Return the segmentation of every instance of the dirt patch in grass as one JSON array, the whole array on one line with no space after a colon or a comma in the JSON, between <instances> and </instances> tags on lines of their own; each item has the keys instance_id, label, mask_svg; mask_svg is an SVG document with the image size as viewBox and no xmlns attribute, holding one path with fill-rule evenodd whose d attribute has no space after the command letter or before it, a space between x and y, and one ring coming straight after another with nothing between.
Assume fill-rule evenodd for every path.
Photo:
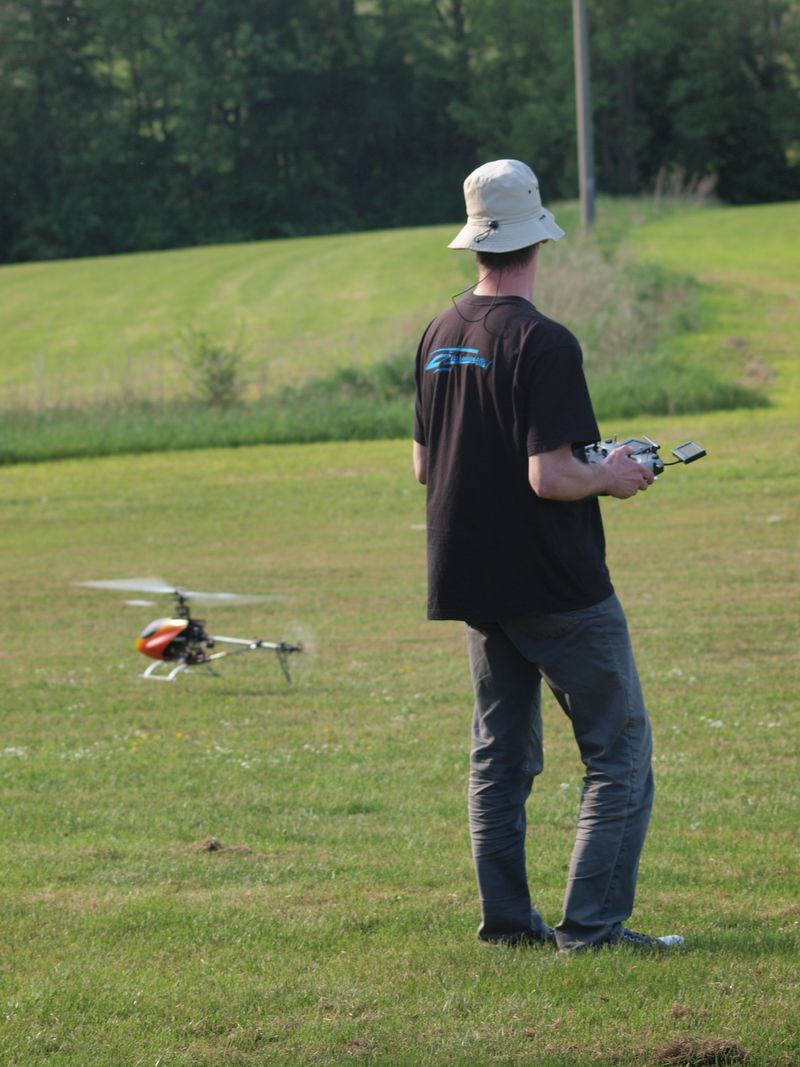
<instances>
[{"instance_id":1,"label":"dirt patch in grass","mask_svg":"<svg viewBox=\"0 0 800 1067\"><path fill-rule=\"evenodd\" d=\"M725 1067L732 1064L744 1064L749 1062L749 1054L740 1044L724 1039L706 1039L690 1037L681 1037L670 1042L654 1053L653 1063L663 1067Z\"/></svg>"},{"instance_id":2,"label":"dirt patch in grass","mask_svg":"<svg viewBox=\"0 0 800 1067\"><path fill-rule=\"evenodd\" d=\"M692 1019L697 1020L708 1015L708 1011L699 1010L687 1004L675 1003L670 1009L669 1014L672 1019L684 1019L682 1020Z\"/></svg>"},{"instance_id":3,"label":"dirt patch in grass","mask_svg":"<svg viewBox=\"0 0 800 1067\"><path fill-rule=\"evenodd\" d=\"M257 853L252 850L247 846L242 844L228 845L223 844L220 840L214 837L208 837L192 844L186 851L208 853L217 852L229 855L237 855L249 858L255 860L262 860L266 858L263 854Z\"/></svg>"},{"instance_id":4,"label":"dirt patch in grass","mask_svg":"<svg viewBox=\"0 0 800 1067\"><path fill-rule=\"evenodd\" d=\"M57 887L49 886L26 893L20 897L27 905L34 906L42 905L63 908L69 911L83 915L118 906L121 896L120 890L114 889L99 889L75 886ZM125 890L125 900L140 898L142 894L137 891Z\"/></svg>"},{"instance_id":5,"label":"dirt patch in grass","mask_svg":"<svg viewBox=\"0 0 800 1067\"><path fill-rule=\"evenodd\" d=\"M95 860L114 861L118 861L124 858L122 851L111 847L93 846L76 849L76 856L81 860L91 861Z\"/></svg>"},{"instance_id":6,"label":"dirt patch in grass","mask_svg":"<svg viewBox=\"0 0 800 1067\"><path fill-rule=\"evenodd\" d=\"M745 364L744 373L740 381L741 384L749 388L754 388L765 387L772 384L776 376L775 371L756 356L752 355L748 355Z\"/></svg>"},{"instance_id":7,"label":"dirt patch in grass","mask_svg":"<svg viewBox=\"0 0 800 1067\"><path fill-rule=\"evenodd\" d=\"M796 904L789 904L785 906L775 907L766 909L761 912L760 918L767 921L774 919L780 919L800 916L800 905Z\"/></svg>"}]
</instances>

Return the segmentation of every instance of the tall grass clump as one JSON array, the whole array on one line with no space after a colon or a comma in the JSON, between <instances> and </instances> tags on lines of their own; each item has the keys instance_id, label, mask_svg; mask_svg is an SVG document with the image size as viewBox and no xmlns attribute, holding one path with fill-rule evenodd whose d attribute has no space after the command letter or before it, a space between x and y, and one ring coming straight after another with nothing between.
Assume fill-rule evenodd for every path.
<instances>
[{"instance_id":1,"label":"tall grass clump","mask_svg":"<svg viewBox=\"0 0 800 1067\"><path fill-rule=\"evenodd\" d=\"M644 354L636 362L628 361L612 371L593 380L591 390L594 407L599 421L647 415L670 415L689 414L721 410L748 409L768 406L768 400L761 392L738 383L723 380L711 369L701 364L682 364L668 356L657 352Z\"/></svg>"},{"instance_id":2,"label":"tall grass clump","mask_svg":"<svg viewBox=\"0 0 800 1067\"><path fill-rule=\"evenodd\" d=\"M339 368L327 376L285 388L252 402L211 402L204 393L189 399L160 403L148 401L65 406L57 409L6 411L0 418L0 464L95 456L241 446L264 443L305 443L319 441L387 439L410 435L413 398L413 361L406 352L368 368Z\"/></svg>"},{"instance_id":3,"label":"tall grass clump","mask_svg":"<svg viewBox=\"0 0 800 1067\"><path fill-rule=\"evenodd\" d=\"M370 368L345 368L254 402L218 405L192 400L164 403L142 402L119 406L112 404L4 413L0 422L0 465L64 458L243 446L266 443L278 444L389 439L411 435L413 402L413 358L405 352ZM649 414L675 414L763 406L766 398L751 389L724 381L703 365L681 366L657 353L643 356L640 360L623 362L605 374L590 379L596 413L600 421Z\"/></svg>"},{"instance_id":4,"label":"tall grass clump","mask_svg":"<svg viewBox=\"0 0 800 1067\"><path fill-rule=\"evenodd\" d=\"M697 328L699 318L698 285L694 279L667 271L655 264L636 263L623 248L610 253L591 240L580 237L546 248L537 277L535 299L537 306L549 316L567 325L580 340L588 373L595 379L654 348L664 336Z\"/></svg>"}]
</instances>

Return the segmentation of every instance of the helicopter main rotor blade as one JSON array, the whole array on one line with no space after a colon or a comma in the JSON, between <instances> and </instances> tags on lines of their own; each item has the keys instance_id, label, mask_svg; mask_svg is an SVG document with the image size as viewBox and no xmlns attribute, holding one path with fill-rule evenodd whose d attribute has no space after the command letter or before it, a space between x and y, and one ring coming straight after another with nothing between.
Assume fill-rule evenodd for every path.
<instances>
[{"instance_id":1,"label":"helicopter main rotor blade","mask_svg":"<svg viewBox=\"0 0 800 1067\"><path fill-rule=\"evenodd\" d=\"M162 579L153 577L135 577L131 578L85 581L75 584L85 587L127 591L135 591L153 594L172 595L177 592L175 586L170 585Z\"/></svg>"},{"instance_id":2,"label":"helicopter main rotor blade","mask_svg":"<svg viewBox=\"0 0 800 1067\"><path fill-rule=\"evenodd\" d=\"M75 584L85 587L109 589L113 590L142 592L157 595L179 596L186 600L224 604L244 604L287 599L283 596L250 594L245 595L223 592L207 592L185 589L168 584L162 579L154 577L134 577L130 578L86 581Z\"/></svg>"},{"instance_id":3,"label":"helicopter main rotor blade","mask_svg":"<svg viewBox=\"0 0 800 1067\"><path fill-rule=\"evenodd\" d=\"M186 600L202 603L230 604L234 605L265 602L270 601L282 601L289 598L278 595L239 594L224 592L205 592L179 588L174 591Z\"/></svg>"}]
</instances>

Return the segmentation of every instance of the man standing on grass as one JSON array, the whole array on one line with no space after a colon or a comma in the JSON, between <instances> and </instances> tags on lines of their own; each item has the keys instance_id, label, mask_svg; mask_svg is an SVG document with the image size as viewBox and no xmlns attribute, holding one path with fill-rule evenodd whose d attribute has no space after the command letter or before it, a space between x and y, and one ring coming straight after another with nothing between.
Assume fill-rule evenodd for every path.
<instances>
[{"instance_id":1,"label":"man standing on grass","mask_svg":"<svg viewBox=\"0 0 800 1067\"><path fill-rule=\"evenodd\" d=\"M582 462L582 446L601 438L584 378L580 345L566 328L541 314L531 302L540 246L565 234L542 206L536 175L519 160L498 160L476 169L464 182L468 222L448 247L477 252L478 281L471 293L436 318L426 329L417 352L413 459L416 478L427 487L429 618L464 620L475 697L469 789L469 823L482 912L480 939L508 943L555 941L564 951L620 942L651 947L673 947L681 938L656 938L626 930L623 924L632 913L638 865L652 806L651 735L624 616L608 575L598 494L628 499L652 483L652 473L629 458L630 447L617 448L601 465ZM562 919L553 931L530 903L525 857L526 803L534 778L543 769L540 687L544 678L571 722L586 773Z\"/></svg>"}]
</instances>

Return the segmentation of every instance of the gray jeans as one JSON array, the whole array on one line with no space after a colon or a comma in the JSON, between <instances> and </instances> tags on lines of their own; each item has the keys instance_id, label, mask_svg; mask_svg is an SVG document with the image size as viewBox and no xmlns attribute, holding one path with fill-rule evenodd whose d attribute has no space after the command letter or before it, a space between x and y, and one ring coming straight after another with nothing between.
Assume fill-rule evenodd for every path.
<instances>
[{"instance_id":1,"label":"gray jeans","mask_svg":"<svg viewBox=\"0 0 800 1067\"><path fill-rule=\"evenodd\" d=\"M639 861L653 802L652 737L623 611L615 595L591 608L482 626L467 624L467 640L475 696L469 789L470 832L483 918L478 934L484 940L515 940L541 931L542 919L530 903L525 854L526 804L535 777L543 768L540 686L543 678L570 720L586 770L562 919L556 928L556 940L561 949L579 948L613 939L632 912Z\"/></svg>"}]
</instances>

